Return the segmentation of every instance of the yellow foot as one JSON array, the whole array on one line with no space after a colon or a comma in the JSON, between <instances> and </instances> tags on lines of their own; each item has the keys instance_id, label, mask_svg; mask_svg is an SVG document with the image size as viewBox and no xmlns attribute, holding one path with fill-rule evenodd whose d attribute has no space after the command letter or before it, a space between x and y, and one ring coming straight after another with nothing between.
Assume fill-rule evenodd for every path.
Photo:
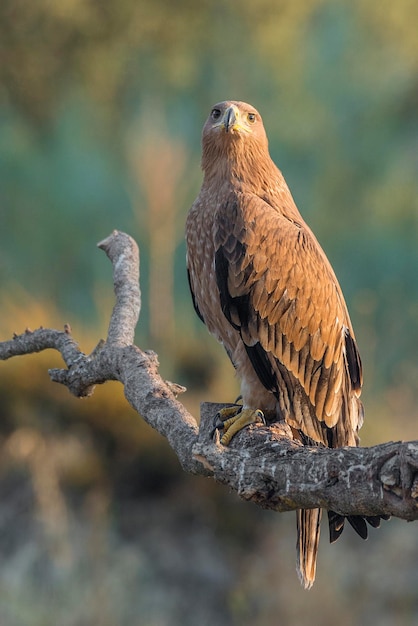
<instances>
[{"instance_id":1,"label":"yellow foot","mask_svg":"<svg viewBox=\"0 0 418 626\"><path fill-rule=\"evenodd\" d=\"M257 422L266 423L263 412L258 409L244 409L240 406L235 406L222 409L216 415L214 422L214 430L219 429L223 429L223 434L220 441L223 445L227 446L234 435L248 425Z\"/></svg>"}]
</instances>

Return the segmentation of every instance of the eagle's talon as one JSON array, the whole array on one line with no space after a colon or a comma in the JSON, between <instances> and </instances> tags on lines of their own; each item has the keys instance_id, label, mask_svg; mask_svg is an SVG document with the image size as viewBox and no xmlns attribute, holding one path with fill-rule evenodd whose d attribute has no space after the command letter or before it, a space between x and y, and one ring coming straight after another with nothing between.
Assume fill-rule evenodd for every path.
<instances>
[{"instance_id":1,"label":"eagle's talon","mask_svg":"<svg viewBox=\"0 0 418 626\"><path fill-rule=\"evenodd\" d=\"M215 424L211 430L210 434L210 438L213 439L215 435L216 432L220 430L219 429L220 427L216 425Z\"/></svg>"},{"instance_id":2,"label":"eagle's talon","mask_svg":"<svg viewBox=\"0 0 418 626\"><path fill-rule=\"evenodd\" d=\"M217 412L213 420L213 426L211 432L211 438L213 438L216 431L219 430L223 430L224 426L224 422L221 418L221 416L219 412Z\"/></svg>"},{"instance_id":3,"label":"eagle's talon","mask_svg":"<svg viewBox=\"0 0 418 626\"><path fill-rule=\"evenodd\" d=\"M253 423L261 423L266 424L263 412L259 409L245 409L241 406L231 406L220 410L215 416L214 421L214 427L212 433L212 438L213 438L215 431L222 429L223 433L220 442L226 446L230 443L232 437L245 427Z\"/></svg>"},{"instance_id":4,"label":"eagle's talon","mask_svg":"<svg viewBox=\"0 0 418 626\"><path fill-rule=\"evenodd\" d=\"M223 427L223 423L224 425L223 419L222 421L219 411L215 416L214 420L213 421L213 425L214 429L224 428Z\"/></svg>"},{"instance_id":5,"label":"eagle's talon","mask_svg":"<svg viewBox=\"0 0 418 626\"><path fill-rule=\"evenodd\" d=\"M236 419L236 418L242 410L243 406L232 406L230 407L226 407L217 412L214 417L213 422L213 427L211 433L211 438L213 438L216 431L225 430L225 423L231 419Z\"/></svg>"}]
</instances>

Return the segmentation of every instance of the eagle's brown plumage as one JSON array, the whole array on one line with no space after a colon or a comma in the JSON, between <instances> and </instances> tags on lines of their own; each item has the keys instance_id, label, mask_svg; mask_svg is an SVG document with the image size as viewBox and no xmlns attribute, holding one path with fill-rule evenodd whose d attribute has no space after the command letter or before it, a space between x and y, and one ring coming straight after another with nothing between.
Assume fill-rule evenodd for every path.
<instances>
[{"instance_id":1,"label":"eagle's brown plumage","mask_svg":"<svg viewBox=\"0 0 418 626\"><path fill-rule=\"evenodd\" d=\"M214 106L203 128L202 141L202 166L204 178L201 190L188 215L186 229L189 280L196 310L210 331L224 346L240 378L243 408L264 410L289 423L302 442L333 447L358 445L358 429L363 422L363 409L359 399L362 383L362 367L347 309L342 292L332 268L317 240L302 218L282 175L269 156L268 143L261 116L253 107L243 102L227 101ZM308 589L314 582L321 510L298 511L298 570L302 582ZM334 541L342 531L344 518L330 512L330 538ZM351 523L363 537L368 534L365 523L361 518L350 518ZM378 526L378 519L372 518L369 522Z\"/></svg>"}]
</instances>

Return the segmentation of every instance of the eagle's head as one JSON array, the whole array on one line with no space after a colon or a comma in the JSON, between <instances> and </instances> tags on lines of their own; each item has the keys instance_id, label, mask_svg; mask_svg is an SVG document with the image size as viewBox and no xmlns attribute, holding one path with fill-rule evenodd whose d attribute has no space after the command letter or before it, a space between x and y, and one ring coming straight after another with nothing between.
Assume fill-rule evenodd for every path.
<instances>
[{"instance_id":1,"label":"eagle's head","mask_svg":"<svg viewBox=\"0 0 418 626\"><path fill-rule=\"evenodd\" d=\"M239 101L223 101L213 106L203 128L202 137L202 167L205 172L220 159L227 159L231 165L239 164L243 165L254 161L254 157L257 159L269 157L268 150L268 142L262 119L257 110L249 104Z\"/></svg>"}]
</instances>

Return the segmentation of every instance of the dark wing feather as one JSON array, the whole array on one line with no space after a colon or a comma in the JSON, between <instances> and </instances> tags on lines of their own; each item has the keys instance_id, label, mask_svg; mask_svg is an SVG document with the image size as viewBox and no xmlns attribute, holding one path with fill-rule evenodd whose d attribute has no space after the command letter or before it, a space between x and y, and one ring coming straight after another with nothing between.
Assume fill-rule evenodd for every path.
<instances>
[{"instance_id":1,"label":"dark wing feather","mask_svg":"<svg viewBox=\"0 0 418 626\"><path fill-rule=\"evenodd\" d=\"M249 358L260 381L261 381L265 388L277 395L279 393L277 376L273 368L270 360L266 357L266 353L259 342L257 342L252 346L244 345Z\"/></svg>"},{"instance_id":2,"label":"dark wing feather","mask_svg":"<svg viewBox=\"0 0 418 626\"><path fill-rule=\"evenodd\" d=\"M353 389L357 390L361 390L362 378L362 366L360 357L358 349L356 344L353 338L347 330L345 337L345 341L347 364Z\"/></svg>"},{"instance_id":3,"label":"dark wing feather","mask_svg":"<svg viewBox=\"0 0 418 626\"><path fill-rule=\"evenodd\" d=\"M217 279L217 283L220 294L221 307L225 316L232 326L237 330L248 323L249 299L249 295L245 294L237 297L231 297L228 287L229 268L230 264L225 253L225 249L223 246L215 252L215 270Z\"/></svg>"},{"instance_id":4,"label":"dark wing feather","mask_svg":"<svg viewBox=\"0 0 418 626\"><path fill-rule=\"evenodd\" d=\"M205 323L204 319L201 313L197 304L195 296L192 287L191 279L190 275L190 271L188 268L187 271L188 282L192 298L193 305L196 313L202 322Z\"/></svg>"}]
</instances>

